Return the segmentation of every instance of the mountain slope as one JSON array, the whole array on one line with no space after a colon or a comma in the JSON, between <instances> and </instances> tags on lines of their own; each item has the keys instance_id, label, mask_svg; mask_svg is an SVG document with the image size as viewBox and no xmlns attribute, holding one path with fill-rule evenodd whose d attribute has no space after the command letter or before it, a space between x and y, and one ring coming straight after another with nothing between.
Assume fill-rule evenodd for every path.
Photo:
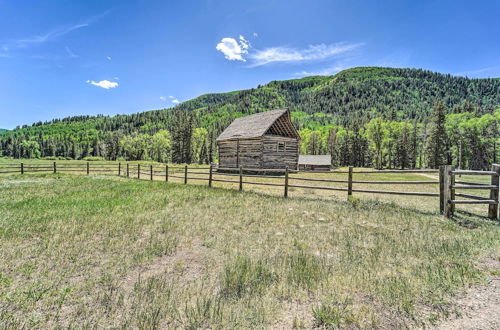
<instances>
[{"instance_id":1,"label":"mountain slope","mask_svg":"<svg viewBox=\"0 0 500 330\"><path fill-rule=\"evenodd\" d=\"M277 108L290 107L295 125L300 129L307 128L317 130L335 125L356 130L373 118L382 117L386 120L427 122L433 104L438 100L443 101L450 111L465 104L475 117L490 113L500 105L500 79L471 79L416 69L407 69L372 67L359 67L346 70L332 76L315 76L283 81L274 81L256 88L225 93L206 94L185 102L171 109L155 110L130 115L104 116L78 116L27 125L14 130L0 133L0 153L10 156L20 155L24 152L19 145L24 140L36 140L40 145L41 155L63 155L67 157L78 157L105 154L107 158L117 157L121 152L118 142L125 136L140 133L151 135L160 130L169 130L175 140L182 136L188 136L195 127L206 129L202 139L210 145L205 153L214 154L214 139L235 117Z\"/></svg>"}]
</instances>

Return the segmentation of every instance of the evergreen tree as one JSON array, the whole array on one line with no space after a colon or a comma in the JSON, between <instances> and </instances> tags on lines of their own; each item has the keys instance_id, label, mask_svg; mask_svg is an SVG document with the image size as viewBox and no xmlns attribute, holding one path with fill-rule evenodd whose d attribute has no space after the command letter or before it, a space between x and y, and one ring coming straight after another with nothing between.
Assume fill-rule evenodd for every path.
<instances>
[{"instance_id":1,"label":"evergreen tree","mask_svg":"<svg viewBox=\"0 0 500 330\"><path fill-rule=\"evenodd\" d=\"M445 127L445 120L446 108L442 100L435 103L433 108L433 112L431 120L431 125L429 135L427 142L426 150L427 156L427 161L428 167L433 168L437 168L441 165L447 164L445 163L447 158L446 154L447 150L446 149L447 141Z\"/></svg>"}]
</instances>

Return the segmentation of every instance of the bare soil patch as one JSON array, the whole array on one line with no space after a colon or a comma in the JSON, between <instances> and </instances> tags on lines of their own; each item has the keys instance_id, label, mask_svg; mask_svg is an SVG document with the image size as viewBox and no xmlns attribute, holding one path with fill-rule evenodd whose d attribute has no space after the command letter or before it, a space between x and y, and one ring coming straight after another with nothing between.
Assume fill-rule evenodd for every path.
<instances>
[{"instance_id":1,"label":"bare soil patch","mask_svg":"<svg viewBox=\"0 0 500 330\"><path fill-rule=\"evenodd\" d=\"M472 287L457 297L454 303L456 306L456 312L451 318L436 325L436 329L500 329L500 258L495 259L490 259L486 261L485 266L491 275L488 276L488 283L485 285Z\"/></svg>"}]
</instances>

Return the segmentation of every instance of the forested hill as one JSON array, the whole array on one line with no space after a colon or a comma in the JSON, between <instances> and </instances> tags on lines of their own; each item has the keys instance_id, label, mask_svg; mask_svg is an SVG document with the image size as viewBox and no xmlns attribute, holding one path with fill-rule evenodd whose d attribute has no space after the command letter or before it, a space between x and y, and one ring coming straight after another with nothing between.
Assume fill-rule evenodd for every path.
<instances>
[{"instance_id":1,"label":"forested hill","mask_svg":"<svg viewBox=\"0 0 500 330\"><path fill-rule=\"evenodd\" d=\"M0 151L6 156L18 157L27 156L26 151L37 147L32 141L40 144L40 156L61 156L75 158L98 156L113 159L118 157L133 158L144 158L151 157L146 150L131 152L126 150L125 140L130 144L141 135L146 139L160 132L168 134L172 147L171 157L176 161L208 161L215 156L214 138L237 116L284 107L290 107L295 124L303 133L303 152L313 153L328 152L327 132L334 128L337 135L343 135L343 131L363 134L366 124L376 118L389 122L403 122L423 126L429 121L433 105L437 101L443 101L446 113L469 113L478 118L484 115L493 115L500 104L500 79L471 79L416 69L406 69L371 67L360 67L346 70L332 76L313 76L300 79L271 82L253 89L215 94L207 94L185 102L174 108L150 111L131 115L105 116L79 116L36 123L0 133ZM309 135L316 132L321 141L318 147L307 148Z\"/></svg>"}]
</instances>

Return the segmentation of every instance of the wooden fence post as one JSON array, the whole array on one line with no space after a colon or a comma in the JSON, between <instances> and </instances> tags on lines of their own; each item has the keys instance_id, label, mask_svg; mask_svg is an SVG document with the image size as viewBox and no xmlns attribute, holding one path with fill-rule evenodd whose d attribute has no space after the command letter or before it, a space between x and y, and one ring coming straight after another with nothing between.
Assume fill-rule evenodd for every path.
<instances>
[{"instance_id":1,"label":"wooden fence post","mask_svg":"<svg viewBox=\"0 0 500 330\"><path fill-rule=\"evenodd\" d=\"M57 171L56 162L53 162L53 172L54 174L58 172Z\"/></svg>"},{"instance_id":2,"label":"wooden fence post","mask_svg":"<svg viewBox=\"0 0 500 330\"><path fill-rule=\"evenodd\" d=\"M166 165L165 170L166 172L165 177L165 181L168 182L168 165Z\"/></svg>"},{"instance_id":3,"label":"wooden fence post","mask_svg":"<svg viewBox=\"0 0 500 330\"><path fill-rule=\"evenodd\" d=\"M289 170L288 165L285 169L285 179L284 186L285 184L284 191L284 197L287 198L288 196L288 188L289 174Z\"/></svg>"},{"instance_id":4,"label":"wooden fence post","mask_svg":"<svg viewBox=\"0 0 500 330\"><path fill-rule=\"evenodd\" d=\"M24 174L24 165L21 161L20 166L21 174Z\"/></svg>"},{"instance_id":5,"label":"wooden fence post","mask_svg":"<svg viewBox=\"0 0 500 330\"><path fill-rule=\"evenodd\" d=\"M137 164L137 178L140 179L140 164Z\"/></svg>"},{"instance_id":6,"label":"wooden fence post","mask_svg":"<svg viewBox=\"0 0 500 330\"><path fill-rule=\"evenodd\" d=\"M348 197L352 195L352 190L353 168L354 167L350 166L348 168Z\"/></svg>"},{"instance_id":7,"label":"wooden fence post","mask_svg":"<svg viewBox=\"0 0 500 330\"><path fill-rule=\"evenodd\" d=\"M500 164L493 164L491 167L491 171L493 171L497 173L497 175L492 175L491 178L491 185L493 185L497 188L495 189L490 190L490 199L491 199L497 202L496 204L490 204L489 206L488 217L491 219L500 219L499 214L499 193L500 171Z\"/></svg>"},{"instance_id":8,"label":"wooden fence post","mask_svg":"<svg viewBox=\"0 0 500 330\"><path fill-rule=\"evenodd\" d=\"M444 203L445 199L444 182L444 174L445 168L442 164L440 167L439 165L439 185L440 203L439 207L440 211L440 214L444 214Z\"/></svg>"},{"instance_id":9,"label":"wooden fence post","mask_svg":"<svg viewBox=\"0 0 500 330\"><path fill-rule=\"evenodd\" d=\"M90 173L90 162L87 162L86 167L87 175L91 174Z\"/></svg>"},{"instance_id":10,"label":"wooden fence post","mask_svg":"<svg viewBox=\"0 0 500 330\"><path fill-rule=\"evenodd\" d=\"M208 186L211 187L212 187L212 178L213 168L212 164L210 164L209 171L209 175Z\"/></svg>"},{"instance_id":11,"label":"wooden fence post","mask_svg":"<svg viewBox=\"0 0 500 330\"><path fill-rule=\"evenodd\" d=\"M184 173L185 171L184 175L185 173L184 178L184 184L187 184L188 176L187 177L188 171L188 165L185 165L185 169Z\"/></svg>"},{"instance_id":12,"label":"wooden fence post","mask_svg":"<svg viewBox=\"0 0 500 330\"><path fill-rule=\"evenodd\" d=\"M452 182L451 178L453 174L450 172L453 170L453 166L449 165L446 165L442 167L444 168L443 172L443 214L446 218L450 218L453 214L453 210L451 206L450 200L452 199L450 186Z\"/></svg>"},{"instance_id":13,"label":"wooden fence post","mask_svg":"<svg viewBox=\"0 0 500 330\"><path fill-rule=\"evenodd\" d=\"M130 173L129 170L129 165L127 162L126 167L126 175L128 178Z\"/></svg>"},{"instance_id":14,"label":"wooden fence post","mask_svg":"<svg viewBox=\"0 0 500 330\"><path fill-rule=\"evenodd\" d=\"M119 162L118 165L118 176L121 176L121 162Z\"/></svg>"},{"instance_id":15,"label":"wooden fence post","mask_svg":"<svg viewBox=\"0 0 500 330\"><path fill-rule=\"evenodd\" d=\"M450 194L449 192L450 200L455 200L455 189L450 189ZM454 186L455 184L455 176L456 175L452 174L450 176L450 186ZM453 217L455 210L455 204L450 204L451 217L452 215ZM450 171L454 171L456 169L454 165L451 165Z\"/></svg>"},{"instance_id":16,"label":"wooden fence post","mask_svg":"<svg viewBox=\"0 0 500 330\"><path fill-rule=\"evenodd\" d=\"M242 171L242 167L240 164L239 171L239 191L242 191L243 189L243 178Z\"/></svg>"},{"instance_id":17,"label":"wooden fence post","mask_svg":"<svg viewBox=\"0 0 500 330\"><path fill-rule=\"evenodd\" d=\"M153 165L150 165L150 180L153 181Z\"/></svg>"}]
</instances>

